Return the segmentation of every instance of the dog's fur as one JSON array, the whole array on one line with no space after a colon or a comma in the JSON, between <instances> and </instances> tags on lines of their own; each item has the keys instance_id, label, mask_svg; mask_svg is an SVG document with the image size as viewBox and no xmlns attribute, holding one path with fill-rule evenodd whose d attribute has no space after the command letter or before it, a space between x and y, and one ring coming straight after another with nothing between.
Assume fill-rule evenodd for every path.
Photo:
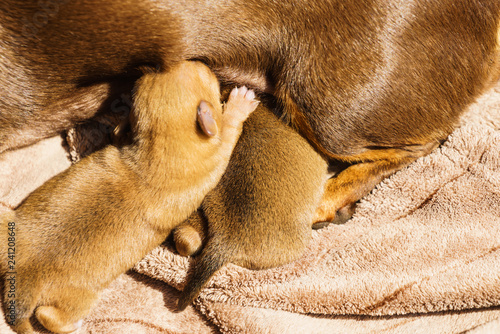
<instances>
[{"instance_id":1,"label":"dog's fur","mask_svg":"<svg viewBox=\"0 0 500 334\"><path fill-rule=\"evenodd\" d=\"M340 208L349 206L369 191L384 177L428 152L449 134L463 111L499 74L499 38L500 2L489 0L289 0L277 1L255 0L204 1L188 0L132 1L62 0L3 0L0 6L0 151L25 145L60 131L107 108L110 102L137 77L140 65L155 65L162 71L182 59L199 59L209 65L222 81L244 84L273 95L292 124L326 157L355 164L330 181L316 220L330 220Z\"/></svg>"},{"instance_id":2,"label":"dog's fur","mask_svg":"<svg viewBox=\"0 0 500 334\"><path fill-rule=\"evenodd\" d=\"M183 310L196 296L211 276L224 265L230 262L251 269L262 269L278 266L294 260L302 254L310 239L313 214L323 193L323 187L327 174L327 163L303 138L292 129L284 124L272 113L263 106L259 106L244 124L241 136L234 150L228 167L217 187L210 191L203 201L201 207L189 219L174 230L174 241L180 254L186 256L198 252L204 244L189 281L183 292L178 304L179 309Z\"/></svg>"},{"instance_id":3,"label":"dog's fur","mask_svg":"<svg viewBox=\"0 0 500 334\"><path fill-rule=\"evenodd\" d=\"M174 227L186 219L201 203L205 195L217 184L225 169L242 129L242 123L257 105L253 91L242 88L233 90L222 114L219 84L214 74L204 65L198 62L181 62L165 73L147 73L138 81L134 97L134 110L131 114L131 126L134 136L133 144L119 148L111 145L83 159L66 171L51 179L35 191L12 213L0 218L0 259L4 276L7 262L8 226L14 226L15 250L14 268L16 288L13 296L6 288L4 298L7 318L18 333L31 333L32 327L29 319L33 312L44 327L59 334L77 329L77 322L85 316L103 288L163 241ZM15 305L13 315L9 305Z\"/></svg>"}]
</instances>

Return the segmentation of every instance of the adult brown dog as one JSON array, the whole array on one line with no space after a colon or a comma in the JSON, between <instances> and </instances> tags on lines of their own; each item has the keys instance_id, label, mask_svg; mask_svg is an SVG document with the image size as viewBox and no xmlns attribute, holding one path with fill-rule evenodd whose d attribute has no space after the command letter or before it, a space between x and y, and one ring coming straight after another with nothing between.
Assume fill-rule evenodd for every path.
<instances>
[{"instance_id":1,"label":"adult brown dog","mask_svg":"<svg viewBox=\"0 0 500 334\"><path fill-rule=\"evenodd\" d=\"M316 221L332 219L340 208L348 208L384 177L426 154L450 133L462 112L498 75L500 2L491 0L287 0L280 1L256 0L201 1L193 0L112 0L105 2L94 0L5 0L0 3L0 152L27 144L56 133L109 107L114 95L129 86L138 75L137 67L151 64L163 70L182 59L198 59L209 65L223 81L246 85L259 91L272 94L292 123L324 157L348 162L353 165L328 182L322 205L317 212Z\"/></svg>"}]
</instances>

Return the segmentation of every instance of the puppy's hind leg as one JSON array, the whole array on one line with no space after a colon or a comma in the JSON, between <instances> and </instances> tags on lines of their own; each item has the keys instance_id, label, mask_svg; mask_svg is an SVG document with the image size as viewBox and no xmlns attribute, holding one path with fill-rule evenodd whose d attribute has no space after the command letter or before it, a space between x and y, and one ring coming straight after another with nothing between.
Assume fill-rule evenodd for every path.
<instances>
[{"instance_id":1,"label":"puppy's hind leg","mask_svg":"<svg viewBox=\"0 0 500 334\"><path fill-rule=\"evenodd\" d=\"M97 295L87 290L81 289L73 289L70 291L66 291L64 296L58 298L56 305L49 305L39 306L35 311L36 319L47 329L56 333L70 333L79 329L83 323L83 319L89 312L92 306L97 299Z\"/></svg>"},{"instance_id":2,"label":"puppy's hind leg","mask_svg":"<svg viewBox=\"0 0 500 334\"><path fill-rule=\"evenodd\" d=\"M193 256L200 252L207 236L208 232L208 228L206 220L201 209L198 209L185 221L178 226L173 230L173 239L176 249L181 256Z\"/></svg>"},{"instance_id":3,"label":"puppy's hind leg","mask_svg":"<svg viewBox=\"0 0 500 334\"><path fill-rule=\"evenodd\" d=\"M80 328L83 323L83 318L75 322L72 322L68 319L72 318L68 314L61 309L53 306L41 306L37 308L35 313L38 320L45 328L50 330L56 333L70 333L75 331Z\"/></svg>"}]
</instances>

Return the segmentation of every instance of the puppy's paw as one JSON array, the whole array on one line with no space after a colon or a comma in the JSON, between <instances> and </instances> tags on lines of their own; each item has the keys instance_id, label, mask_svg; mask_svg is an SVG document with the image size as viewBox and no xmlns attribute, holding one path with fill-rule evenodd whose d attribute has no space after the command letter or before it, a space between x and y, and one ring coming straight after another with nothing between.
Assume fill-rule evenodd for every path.
<instances>
[{"instance_id":1,"label":"puppy's paw","mask_svg":"<svg viewBox=\"0 0 500 334\"><path fill-rule=\"evenodd\" d=\"M193 227L189 225L181 225L174 230L173 235L175 246L179 254L183 256L191 256L197 253L201 250L202 244L202 239L199 232Z\"/></svg>"},{"instance_id":2,"label":"puppy's paw","mask_svg":"<svg viewBox=\"0 0 500 334\"><path fill-rule=\"evenodd\" d=\"M224 125L229 126L235 127L239 127L257 107L260 101L255 100L255 94L253 90L249 90L244 86L239 88L234 88L231 92L228 100L226 104L224 115Z\"/></svg>"},{"instance_id":3,"label":"puppy's paw","mask_svg":"<svg viewBox=\"0 0 500 334\"><path fill-rule=\"evenodd\" d=\"M71 315L55 307L51 306L41 306L36 309L35 313L36 317L41 324L47 329L53 332L58 333L72 333L80 329L84 321L81 319L75 322L70 321Z\"/></svg>"}]
</instances>

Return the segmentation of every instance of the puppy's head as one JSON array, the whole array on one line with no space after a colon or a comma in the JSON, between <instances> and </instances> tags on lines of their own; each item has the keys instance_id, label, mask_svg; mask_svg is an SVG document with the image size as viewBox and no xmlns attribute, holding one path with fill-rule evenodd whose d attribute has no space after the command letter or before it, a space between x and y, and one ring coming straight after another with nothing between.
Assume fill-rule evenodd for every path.
<instances>
[{"instance_id":1,"label":"puppy's head","mask_svg":"<svg viewBox=\"0 0 500 334\"><path fill-rule=\"evenodd\" d=\"M221 129L222 111L219 83L217 79L210 69L200 62L185 61L178 64L167 72L161 73L146 73L137 83L134 98L134 111L131 116L132 129L137 138L153 141L157 144L162 141L175 141L181 145L205 143L209 139L217 136Z\"/></svg>"}]
</instances>

